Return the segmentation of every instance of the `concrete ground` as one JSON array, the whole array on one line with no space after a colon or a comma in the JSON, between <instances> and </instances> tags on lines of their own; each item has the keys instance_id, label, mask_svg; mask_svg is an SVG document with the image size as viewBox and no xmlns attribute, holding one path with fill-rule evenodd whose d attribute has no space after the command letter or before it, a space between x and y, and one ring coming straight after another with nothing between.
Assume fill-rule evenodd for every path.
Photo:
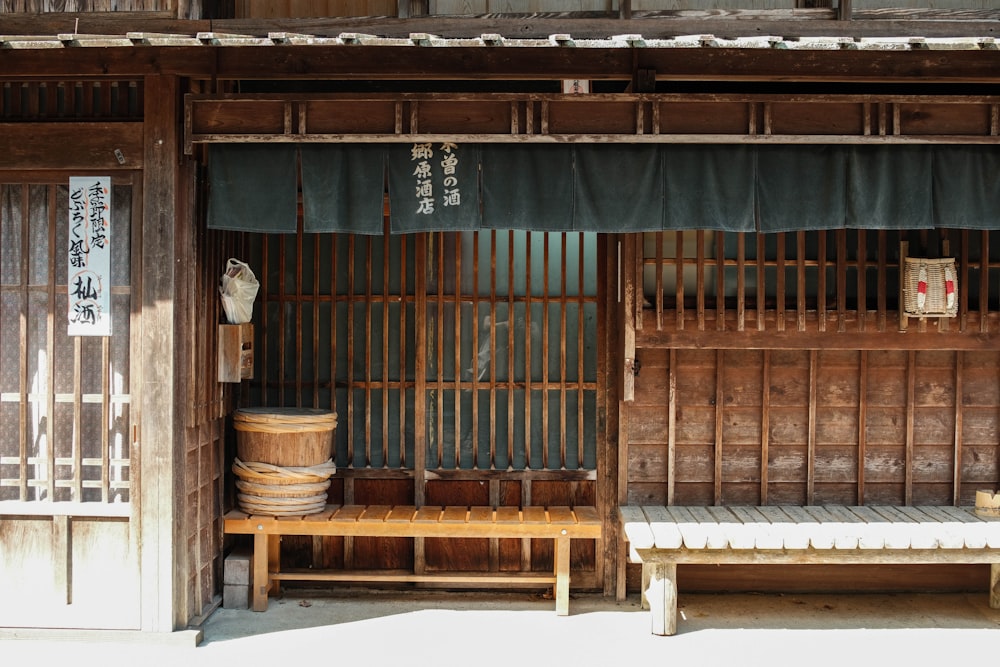
<instances>
[{"instance_id":1,"label":"concrete ground","mask_svg":"<svg viewBox=\"0 0 1000 667\"><path fill-rule=\"evenodd\" d=\"M622 604L594 595L572 595L568 617L556 617L552 599L527 593L390 592L355 590L320 594L294 590L271 600L267 613L219 608L200 628L160 638L127 636L68 641L24 631L0 633L0 665L31 663L77 665L97 664L197 667L352 665L368 667L529 667L540 665L584 667L654 664L790 667L815 666L861 667L878 663L911 665L994 664L1000 649L1000 610L989 609L987 594L843 595L763 595L681 594L677 636L660 637L650 634L650 613L640 610L635 594Z\"/></svg>"}]
</instances>

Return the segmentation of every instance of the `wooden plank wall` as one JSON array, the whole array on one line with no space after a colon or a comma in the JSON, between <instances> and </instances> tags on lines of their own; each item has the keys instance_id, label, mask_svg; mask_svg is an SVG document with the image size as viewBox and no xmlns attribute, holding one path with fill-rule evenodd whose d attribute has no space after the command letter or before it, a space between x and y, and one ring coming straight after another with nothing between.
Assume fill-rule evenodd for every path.
<instances>
[{"instance_id":1,"label":"wooden plank wall","mask_svg":"<svg viewBox=\"0 0 1000 667\"><path fill-rule=\"evenodd\" d=\"M1000 477L1000 352L997 348L1000 266L988 232L939 230L933 233L863 231L849 239L843 231L760 236L701 232L669 232L632 238L638 260L625 277L644 287L624 322L635 329L634 401L623 404L621 465L627 469L620 498L631 503L696 504L902 504L973 505L976 489L994 489ZM695 589L772 586L787 590L845 586L952 588L975 584L984 573L974 568L899 570L862 573L833 568L781 571L692 569L686 580ZM959 311L957 317L914 321L902 332L897 314L900 238L907 238L933 255L949 248L958 261ZM635 571L629 573L629 586L636 586Z\"/></svg>"}]
</instances>

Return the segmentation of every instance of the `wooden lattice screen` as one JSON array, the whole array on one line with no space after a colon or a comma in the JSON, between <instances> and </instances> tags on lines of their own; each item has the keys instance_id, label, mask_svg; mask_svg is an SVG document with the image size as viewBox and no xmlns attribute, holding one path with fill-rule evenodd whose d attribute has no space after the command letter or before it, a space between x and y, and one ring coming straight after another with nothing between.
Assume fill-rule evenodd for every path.
<instances>
[{"instance_id":1,"label":"wooden lattice screen","mask_svg":"<svg viewBox=\"0 0 1000 667\"><path fill-rule=\"evenodd\" d=\"M495 232L394 236L297 235L258 238L250 259L261 281L259 377L253 381L249 402L262 405L290 405L332 408L338 413L337 460L340 467L460 470L593 470L596 465L596 235Z\"/></svg>"},{"instance_id":2,"label":"wooden lattice screen","mask_svg":"<svg viewBox=\"0 0 1000 667\"><path fill-rule=\"evenodd\" d=\"M112 231L115 247L121 249L112 264L112 337L69 337L66 325L67 300L68 188L65 179L60 182L0 184L0 336L4 341L0 363L0 500L8 501L88 504L77 512L103 512L94 505L126 503L131 499L132 393L130 334L133 319L132 266L128 256L134 215L132 184L115 182L112 189Z\"/></svg>"}]
</instances>

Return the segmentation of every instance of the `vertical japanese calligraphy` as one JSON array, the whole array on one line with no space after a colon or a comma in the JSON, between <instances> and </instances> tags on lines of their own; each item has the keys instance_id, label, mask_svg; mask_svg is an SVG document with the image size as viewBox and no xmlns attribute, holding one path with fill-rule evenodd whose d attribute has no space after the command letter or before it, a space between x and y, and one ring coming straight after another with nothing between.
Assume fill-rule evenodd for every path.
<instances>
[{"instance_id":1,"label":"vertical japanese calligraphy","mask_svg":"<svg viewBox=\"0 0 1000 667\"><path fill-rule=\"evenodd\" d=\"M110 270L111 266L111 177L70 177L68 219L69 226L68 245L68 336L111 336Z\"/></svg>"},{"instance_id":2,"label":"vertical japanese calligraphy","mask_svg":"<svg viewBox=\"0 0 1000 667\"><path fill-rule=\"evenodd\" d=\"M439 202L444 207L461 206L461 189L458 176L459 161L456 144L447 142L439 146L436 153L432 143L413 144L411 151L411 160L414 164L413 175L415 179L416 213L420 215L433 215ZM435 189L435 177L436 173L439 179L440 191Z\"/></svg>"}]
</instances>

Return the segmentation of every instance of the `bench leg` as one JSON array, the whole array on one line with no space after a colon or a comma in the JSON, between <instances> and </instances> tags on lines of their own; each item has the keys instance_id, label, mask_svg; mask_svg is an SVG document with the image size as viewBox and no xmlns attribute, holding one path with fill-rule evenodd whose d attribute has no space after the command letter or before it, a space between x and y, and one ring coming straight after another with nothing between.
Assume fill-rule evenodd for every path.
<instances>
[{"instance_id":1,"label":"bench leg","mask_svg":"<svg viewBox=\"0 0 1000 667\"><path fill-rule=\"evenodd\" d=\"M650 609L650 602L647 593L650 586L651 568L651 564L644 561L643 560L641 570L640 601L640 610L646 610Z\"/></svg>"},{"instance_id":2,"label":"bench leg","mask_svg":"<svg viewBox=\"0 0 1000 667\"><path fill-rule=\"evenodd\" d=\"M266 611L268 604L268 594L270 587L270 581L268 565L269 557L269 536L265 533L255 533L254 538L252 560L252 578L253 582L252 589L252 610L257 611Z\"/></svg>"},{"instance_id":3,"label":"bench leg","mask_svg":"<svg viewBox=\"0 0 1000 667\"><path fill-rule=\"evenodd\" d=\"M676 631L677 599L676 582L676 564L672 563L653 562L648 564L649 574L649 579L646 597L651 610L652 624L652 633L658 635L674 635ZM645 562L643 568L644 572L648 568Z\"/></svg>"},{"instance_id":4,"label":"bench leg","mask_svg":"<svg viewBox=\"0 0 1000 667\"><path fill-rule=\"evenodd\" d=\"M555 588L556 608L557 615L564 616L568 615L569 611L570 558L570 537L561 535L554 540L555 553L554 558L554 565L556 580Z\"/></svg>"},{"instance_id":5,"label":"bench leg","mask_svg":"<svg viewBox=\"0 0 1000 667\"><path fill-rule=\"evenodd\" d=\"M1000 563L991 563L990 584L990 590L989 603L991 608L1000 609Z\"/></svg>"}]
</instances>

